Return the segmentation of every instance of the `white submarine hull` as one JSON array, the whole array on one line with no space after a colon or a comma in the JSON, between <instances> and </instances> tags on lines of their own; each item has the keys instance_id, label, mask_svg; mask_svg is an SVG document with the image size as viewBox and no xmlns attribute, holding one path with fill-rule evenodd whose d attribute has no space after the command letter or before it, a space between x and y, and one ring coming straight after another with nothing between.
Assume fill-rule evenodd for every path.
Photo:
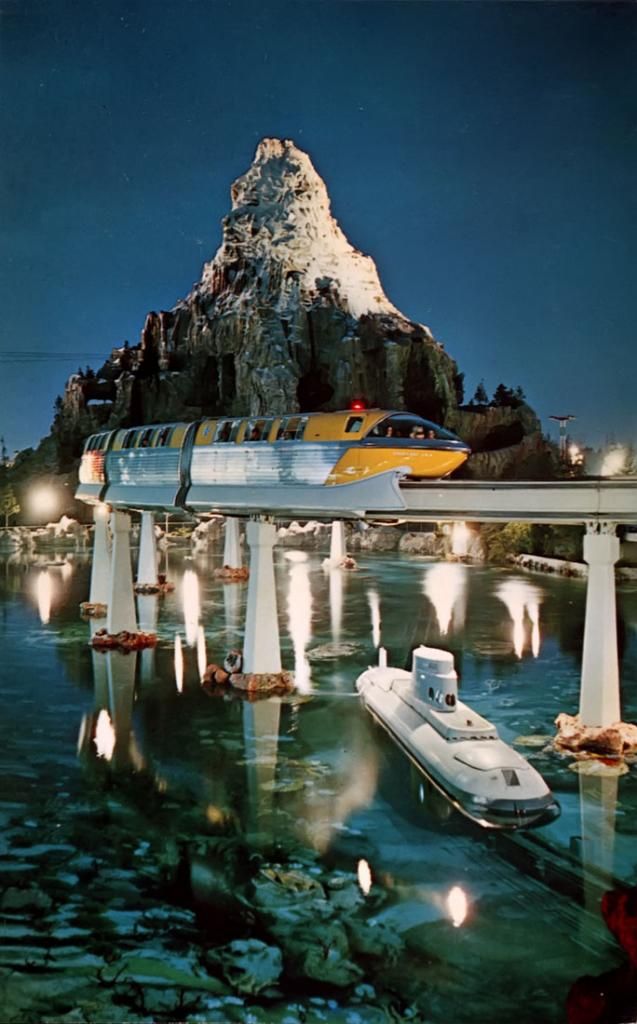
<instances>
[{"instance_id":1,"label":"white submarine hull","mask_svg":"<svg viewBox=\"0 0 637 1024\"><path fill-rule=\"evenodd\" d=\"M558 817L560 809L544 779L523 757L500 739L494 725L454 697L444 694L446 710L438 710L421 697L422 677L414 684L415 673L381 666L369 668L358 677L356 686L365 706L417 766L460 812L483 827L513 829L543 825ZM426 686L425 691L433 696L440 698L440 690ZM432 649L421 647L414 654L414 663L418 652L434 653Z\"/></svg>"}]
</instances>

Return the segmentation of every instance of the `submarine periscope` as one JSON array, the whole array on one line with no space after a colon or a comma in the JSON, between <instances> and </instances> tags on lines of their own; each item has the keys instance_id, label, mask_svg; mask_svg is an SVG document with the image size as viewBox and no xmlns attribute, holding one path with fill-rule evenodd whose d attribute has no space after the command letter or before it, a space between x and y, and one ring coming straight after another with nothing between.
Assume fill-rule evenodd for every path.
<instances>
[{"instance_id":1,"label":"submarine periscope","mask_svg":"<svg viewBox=\"0 0 637 1024\"><path fill-rule=\"evenodd\" d=\"M524 757L501 740L494 725L458 699L456 670L452 653L421 645L413 651L411 672L386 666L382 647L379 666L369 668L357 678L356 687L366 708L416 765L461 813L485 828L528 828L546 824L559 816L560 807L542 776Z\"/></svg>"}]
</instances>

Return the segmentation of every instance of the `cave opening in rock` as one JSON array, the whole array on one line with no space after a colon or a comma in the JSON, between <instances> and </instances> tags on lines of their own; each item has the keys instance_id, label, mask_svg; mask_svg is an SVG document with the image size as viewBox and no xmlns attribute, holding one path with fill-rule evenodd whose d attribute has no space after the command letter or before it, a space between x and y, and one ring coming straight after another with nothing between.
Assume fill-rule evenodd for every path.
<instances>
[{"instance_id":1,"label":"cave opening in rock","mask_svg":"<svg viewBox=\"0 0 637 1024\"><path fill-rule=\"evenodd\" d=\"M297 395L300 411L310 412L322 409L332 398L334 390L329 382L327 370L313 365L308 372L299 378L297 389Z\"/></svg>"}]
</instances>

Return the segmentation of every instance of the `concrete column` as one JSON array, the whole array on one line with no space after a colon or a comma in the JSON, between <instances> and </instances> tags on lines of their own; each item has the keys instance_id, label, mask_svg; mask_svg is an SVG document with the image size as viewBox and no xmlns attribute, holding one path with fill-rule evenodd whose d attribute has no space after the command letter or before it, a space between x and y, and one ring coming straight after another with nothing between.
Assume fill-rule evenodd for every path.
<instances>
[{"instance_id":1,"label":"concrete column","mask_svg":"<svg viewBox=\"0 0 637 1024\"><path fill-rule=\"evenodd\" d=\"M94 520L95 524L89 602L93 604L101 604L106 605L108 601L111 560L109 545L107 525L108 515L108 508L104 505L96 505L94 509Z\"/></svg>"},{"instance_id":2,"label":"concrete column","mask_svg":"<svg viewBox=\"0 0 637 1024\"><path fill-rule=\"evenodd\" d=\"M108 651L103 655L107 665L109 707L111 720L115 736L115 744L113 754L113 763L115 767L122 768L129 766L132 741L132 720L137 652L124 653L117 651Z\"/></svg>"},{"instance_id":3,"label":"concrete column","mask_svg":"<svg viewBox=\"0 0 637 1024\"><path fill-rule=\"evenodd\" d=\"M149 511L143 511L141 515L141 529L137 573L137 583L143 585L150 585L154 586L158 585L157 562L157 548L153 513Z\"/></svg>"},{"instance_id":4,"label":"concrete column","mask_svg":"<svg viewBox=\"0 0 637 1024\"><path fill-rule=\"evenodd\" d=\"M336 520L332 522L331 532L330 555L330 562L337 565L346 555L345 532L345 525L343 521Z\"/></svg>"},{"instance_id":5,"label":"concrete column","mask_svg":"<svg viewBox=\"0 0 637 1024\"><path fill-rule=\"evenodd\" d=\"M589 524L584 539L583 557L589 566L586 603L579 714L583 725L591 727L604 727L621 720L614 564L619 556L619 541L615 533L615 524Z\"/></svg>"},{"instance_id":6,"label":"concrete column","mask_svg":"<svg viewBox=\"0 0 637 1024\"><path fill-rule=\"evenodd\" d=\"M224 546L223 565L232 568L242 568L241 552L239 530L239 519L231 517L226 517L224 527Z\"/></svg>"},{"instance_id":7,"label":"concrete column","mask_svg":"<svg viewBox=\"0 0 637 1024\"><path fill-rule=\"evenodd\" d=\"M111 635L123 631L136 632L137 628L130 549L130 536L131 520L129 514L114 510L110 520L113 537L113 546L111 560L106 629Z\"/></svg>"},{"instance_id":8,"label":"concrete column","mask_svg":"<svg viewBox=\"0 0 637 1024\"><path fill-rule=\"evenodd\" d=\"M273 559L273 548L276 538L276 528L274 524L260 520L250 520L247 525L247 539L250 549L250 568L243 653L243 673L279 673L281 669L280 647Z\"/></svg>"}]
</instances>

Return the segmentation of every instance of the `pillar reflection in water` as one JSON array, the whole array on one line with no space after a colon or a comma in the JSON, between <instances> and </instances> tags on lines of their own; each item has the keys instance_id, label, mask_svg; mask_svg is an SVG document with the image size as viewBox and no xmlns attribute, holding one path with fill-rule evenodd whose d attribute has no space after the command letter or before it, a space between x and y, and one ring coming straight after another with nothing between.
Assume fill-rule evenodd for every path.
<instances>
[{"instance_id":1,"label":"pillar reflection in water","mask_svg":"<svg viewBox=\"0 0 637 1024\"><path fill-rule=\"evenodd\" d=\"M451 545L452 553L458 557L465 557L468 553L469 541L471 537L471 532L464 522L454 522L451 528Z\"/></svg>"},{"instance_id":2,"label":"pillar reflection in water","mask_svg":"<svg viewBox=\"0 0 637 1024\"><path fill-rule=\"evenodd\" d=\"M293 644L295 685L297 690L302 693L310 693L312 688L310 666L305 653L307 645L311 637L312 597L309 576L309 567L307 553L299 551L288 551L285 556L290 564L287 606L289 629Z\"/></svg>"},{"instance_id":3,"label":"pillar reflection in water","mask_svg":"<svg viewBox=\"0 0 637 1024\"><path fill-rule=\"evenodd\" d=\"M340 640L342 625L344 578L344 571L335 567L331 568L325 567L325 571L328 575L329 585L330 620L332 637L334 642L338 643Z\"/></svg>"},{"instance_id":4,"label":"pillar reflection in water","mask_svg":"<svg viewBox=\"0 0 637 1024\"><path fill-rule=\"evenodd\" d=\"M243 701L243 731L244 735L248 801L246 827L248 834L259 833L267 843L271 838L273 830L272 819L281 710L281 700L276 697L253 702Z\"/></svg>"},{"instance_id":5,"label":"pillar reflection in water","mask_svg":"<svg viewBox=\"0 0 637 1024\"><path fill-rule=\"evenodd\" d=\"M223 583L223 594L225 621L226 629L233 632L238 631L241 626L241 617L240 613L241 609L242 593L241 587L236 583Z\"/></svg>"},{"instance_id":6,"label":"pillar reflection in water","mask_svg":"<svg viewBox=\"0 0 637 1024\"><path fill-rule=\"evenodd\" d=\"M466 595L466 578L467 570L465 566L455 563L440 562L434 565L426 570L423 582L423 591L434 607L441 635L446 635L451 627L452 619L455 628L461 628L464 623Z\"/></svg>"},{"instance_id":7,"label":"pillar reflection in water","mask_svg":"<svg viewBox=\"0 0 637 1024\"><path fill-rule=\"evenodd\" d=\"M531 625L531 647L534 657L539 656L540 644L539 611L541 600L541 594L537 587L522 579L512 579L500 584L496 592L498 597L506 606L513 622L513 644L515 652L518 658L522 657L525 644L525 615L529 618Z\"/></svg>"},{"instance_id":8,"label":"pillar reflection in water","mask_svg":"<svg viewBox=\"0 0 637 1024\"><path fill-rule=\"evenodd\" d=\"M200 610L199 581L195 572L188 568L184 573L182 583L182 601L185 627L186 643L191 647L196 646L199 626Z\"/></svg>"},{"instance_id":9,"label":"pillar reflection in water","mask_svg":"<svg viewBox=\"0 0 637 1024\"><path fill-rule=\"evenodd\" d=\"M137 594L138 617L140 630L150 633L157 633L157 627L159 598L157 594ZM155 676L155 664L156 648L152 646L143 649L139 652L140 656L140 679L142 684L151 683Z\"/></svg>"},{"instance_id":10,"label":"pillar reflection in water","mask_svg":"<svg viewBox=\"0 0 637 1024\"><path fill-rule=\"evenodd\" d=\"M596 886L593 881L596 873L613 878L617 798L618 794L618 775L592 775L579 773L580 816L581 828L581 853L584 881L584 896L585 906L596 914L599 909L599 882ZM584 762L593 765L599 762Z\"/></svg>"},{"instance_id":11,"label":"pillar reflection in water","mask_svg":"<svg viewBox=\"0 0 637 1024\"><path fill-rule=\"evenodd\" d=\"M371 589L367 591L367 598L370 610L371 619L372 637L373 646L377 649L380 645L381 639L381 625L380 602L378 592Z\"/></svg>"},{"instance_id":12,"label":"pillar reflection in water","mask_svg":"<svg viewBox=\"0 0 637 1024\"><path fill-rule=\"evenodd\" d=\"M78 753L86 757L107 760L116 770L131 767L140 770L143 766L143 760L139 752L132 727L137 652L125 654L117 651L98 652L92 651L94 687L94 713L83 718L78 741Z\"/></svg>"}]
</instances>

